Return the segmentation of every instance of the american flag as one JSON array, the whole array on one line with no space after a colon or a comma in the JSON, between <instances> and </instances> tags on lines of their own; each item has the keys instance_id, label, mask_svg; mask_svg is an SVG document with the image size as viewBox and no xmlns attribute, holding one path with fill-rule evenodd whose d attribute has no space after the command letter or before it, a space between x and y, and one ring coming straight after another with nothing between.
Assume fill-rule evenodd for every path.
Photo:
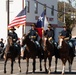
<instances>
[{"instance_id":1,"label":"american flag","mask_svg":"<svg viewBox=\"0 0 76 75\"><path fill-rule=\"evenodd\" d=\"M8 26L8 28L10 28L16 26L25 25L26 21L26 7L14 18Z\"/></svg>"}]
</instances>

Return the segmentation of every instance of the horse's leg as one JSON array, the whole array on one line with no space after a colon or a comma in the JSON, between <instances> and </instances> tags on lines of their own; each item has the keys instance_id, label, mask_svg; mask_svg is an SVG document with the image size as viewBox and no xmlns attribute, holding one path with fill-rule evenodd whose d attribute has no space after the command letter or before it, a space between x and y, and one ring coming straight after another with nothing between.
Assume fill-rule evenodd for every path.
<instances>
[{"instance_id":1,"label":"horse's leg","mask_svg":"<svg viewBox=\"0 0 76 75\"><path fill-rule=\"evenodd\" d=\"M62 69L62 74L66 73L65 72L65 66L67 59L63 58L62 61L63 68Z\"/></svg>"},{"instance_id":2,"label":"horse's leg","mask_svg":"<svg viewBox=\"0 0 76 75\"><path fill-rule=\"evenodd\" d=\"M42 62L42 58L39 59L40 63L40 71L42 71L42 67L41 62Z\"/></svg>"},{"instance_id":3,"label":"horse's leg","mask_svg":"<svg viewBox=\"0 0 76 75\"><path fill-rule=\"evenodd\" d=\"M62 73L63 75L65 71L65 64L63 64Z\"/></svg>"},{"instance_id":4,"label":"horse's leg","mask_svg":"<svg viewBox=\"0 0 76 75\"><path fill-rule=\"evenodd\" d=\"M4 62L4 73L6 73L6 69L7 59L7 57Z\"/></svg>"},{"instance_id":5,"label":"horse's leg","mask_svg":"<svg viewBox=\"0 0 76 75\"><path fill-rule=\"evenodd\" d=\"M50 75L51 71L51 65L52 57L47 59L49 59L49 65L48 72Z\"/></svg>"},{"instance_id":6,"label":"horse's leg","mask_svg":"<svg viewBox=\"0 0 76 75\"><path fill-rule=\"evenodd\" d=\"M19 68L19 72L21 72L21 67L20 62L21 64L20 59L21 61L20 55L18 58Z\"/></svg>"},{"instance_id":7,"label":"horse's leg","mask_svg":"<svg viewBox=\"0 0 76 75\"><path fill-rule=\"evenodd\" d=\"M68 59L69 65L69 72L71 72L71 71L73 60L75 58L71 57Z\"/></svg>"},{"instance_id":8,"label":"horse's leg","mask_svg":"<svg viewBox=\"0 0 76 75\"><path fill-rule=\"evenodd\" d=\"M26 75L28 72L29 62L29 58L26 58L27 66Z\"/></svg>"},{"instance_id":9,"label":"horse's leg","mask_svg":"<svg viewBox=\"0 0 76 75\"><path fill-rule=\"evenodd\" d=\"M35 57L33 60L33 73L35 72L36 66L35 68L36 62Z\"/></svg>"},{"instance_id":10,"label":"horse's leg","mask_svg":"<svg viewBox=\"0 0 76 75\"><path fill-rule=\"evenodd\" d=\"M45 72L48 72L46 66L46 59L48 58L44 58L44 62Z\"/></svg>"},{"instance_id":11,"label":"horse's leg","mask_svg":"<svg viewBox=\"0 0 76 75\"><path fill-rule=\"evenodd\" d=\"M11 74L13 74L13 64L14 60L12 58L11 60Z\"/></svg>"},{"instance_id":12,"label":"horse's leg","mask_svg":"<svg viewBox=\"0 0 76 75\"><path fill-rule=\"evenodd\" d=\"M55 57L55 74L57 71L57 63L58 59L59 58Z\"/></svg>"}]
</instances>

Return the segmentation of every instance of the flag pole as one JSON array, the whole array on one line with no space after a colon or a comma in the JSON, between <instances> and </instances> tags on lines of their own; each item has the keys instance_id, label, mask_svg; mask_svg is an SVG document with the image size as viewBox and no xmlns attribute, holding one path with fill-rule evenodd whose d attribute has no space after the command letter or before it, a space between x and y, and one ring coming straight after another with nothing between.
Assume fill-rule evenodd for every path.
<instances>
[{"instance_id":1,"label":"flag pole","mask_svg":"<svg viewBox=\"0 0 76 75\"><path fill-rule=\"evenodd\" d=\"M42 31L42 40L44 37L44 24L43 22ZM45 10L44 14L44 18L45 18L46 12L46 7L44 7L44 12Z\"/></svg>"},{"instance_id":2,"label":"flag pole","mask_svg":"<svg viewBox=\"0 0 76 75\"><path fill-rule=\"evenodd\" d=\"M24 25L22 25L22 37L24 33ZM24 0L22 0L22 9L24 9Z\"/></svg>"},{"instance_id":3,"label":"flag pole","mask_svg":"<svg viewBox=\"0 0 76 75\"><path fill-rule=\"evenodd\" d=\"M8 39L8 35L9 29L8 31L9 19L9 15L10 17L9 12L9 6L10 8L9 4L9 0L7 0L7 37Z\"/></svg>"}]
</instances>

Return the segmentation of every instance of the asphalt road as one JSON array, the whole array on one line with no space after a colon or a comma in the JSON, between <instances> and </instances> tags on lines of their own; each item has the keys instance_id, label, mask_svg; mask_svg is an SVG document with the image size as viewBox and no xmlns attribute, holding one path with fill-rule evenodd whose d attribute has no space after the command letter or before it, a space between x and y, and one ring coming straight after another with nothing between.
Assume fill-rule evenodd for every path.
<instances>
[{"instance_id":1,"label":"asphalt road","mask_svg":"<svg viewBox=\"0 0 76 75\"><path fill-rule=\"evenodd\" d=\"M32 73L32 59L30 59L30 63L29 63L29 73L28 74L26 74L26 60L21 59L21 70L23 71L20 74L18 69L18 64L16 59L16 63L14 63L14 71L13 71L13 74L10 74L10 71L11 69L10 69L11 67L10 61L7 62L7 66L6 67L7 69L6 70L7 70L7 73L6 74L4 74L4 72L3 72L3 67L4 67L4 60L0 60L0 75L50 75L50 74L46 74L44 70L44 61L42 61L42 71L39 70L39 60L38 59L36 59L36 72L35 73ZM54 70L55 70L55 60L53 56L53 60L52 60L51 75L61 75L61 70L62 70L62 63L60 59L58 60L58 69L57 69L57 73L54 73ZM74 61L72 66L72 72L71 73L69 73L69 69L68 69L68 62L66 63L66 67L65 67L65 74L64 75L76 75L76 57L74 58ZM48 62L47 62L47 67L48 67ZM47 60L48 61L48 60Z\"/></svg>"}]
</instances>

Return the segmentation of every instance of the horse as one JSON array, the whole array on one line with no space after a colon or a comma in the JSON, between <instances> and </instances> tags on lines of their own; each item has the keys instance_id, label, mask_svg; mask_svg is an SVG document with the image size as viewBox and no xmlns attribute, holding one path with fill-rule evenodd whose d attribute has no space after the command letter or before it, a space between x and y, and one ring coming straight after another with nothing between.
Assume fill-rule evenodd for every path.
<instances>
[{"instance_id":1,"label":"horse","mask_svg":"<svg viewBox=\"0 0 76 75\"><path fill-rule=\"evenodd\" d=\"M50 75L51 71L51 65L52 57L54 54L54 47L53 43L48 40L49 39L46 40L44 36L44 62L45 72L48 72ZM47 57L49 61L49 67L47 71L46 63Z\"/></svg>"},{"instance_id":2,"label":"horse","mask_svg":"<svg viewBox=\"0 0 76 75\"><path fill-rule=\"evenodd\" d=\"M37 47L34 41L31 41L31 40L28 35L27 33L27 35L25 34L24 33L22 41L22 45L23 47L26 46L24 52L24 58L25 56L24 60L25 58L27 63L26 75L28 73L29 61L30 58L33 59L33 74L35 72L36 66L35 68L36 61L36 57L38 57L40 62L40 71L42 71L42 67L41 64L42 58L40 57L42 57L41 53L41 49L44 49L40 46L39 50Z\"/></svg>"},{"instance_id":3,"label":"horse","mask_svg":"<svg viewBox=\"0 0 76 75\"><path fill-rule=\"evenodd\" d=\"M57 64L58 58L60 59L61 59L63 67L62 70L62 74L66 73L65 72L65 67L67 60L69 64L69 72L71 72L71 66L73 62L74 57L73 53L73 49L70 47L68 43L67 44L68 39L63 38L65 37L59 37L64 40L62 40L62 44L61 48L60 48L54 51L58 51L56 52L59 54L56 55L55 53L55 72L57 72ZM58 57L56 56L58 55Z\"/></svg>"},{"instance_id":4,"label":"horse","mask_svg":"<svg viewBox=\"0 0 76 75\"><path fill-rule=\"evenodd\" d=\"M12 61L11 62L11 74L13 74L13 67L15 59L16 58L18 58L19 68L19 72L21 72L20 57L21 59L20 54L20 45L19 44L16 46L14 45L13 38L9 36L7 40L7 44L4 51L4 73L6 73L6 65L8 60Z\"/></svg>"}]
</instances>

